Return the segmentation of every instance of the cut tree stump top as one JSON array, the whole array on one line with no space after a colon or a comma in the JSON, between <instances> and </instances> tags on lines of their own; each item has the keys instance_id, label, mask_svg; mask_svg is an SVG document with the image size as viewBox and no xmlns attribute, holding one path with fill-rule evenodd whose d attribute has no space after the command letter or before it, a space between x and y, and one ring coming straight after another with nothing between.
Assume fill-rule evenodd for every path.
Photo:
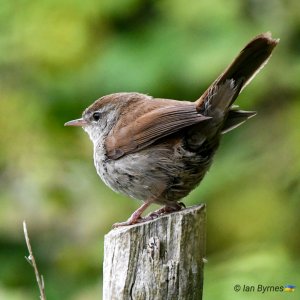
<instances>
[{"instance_id":1,"label":"cut tree stump top","mask_svg":"<svg viewBox=\"0 0 300 300\"><path fill-rule=\"evenodd\" d=\"M164 299L162 300L179 299L198 300L202 299L203 275L203 268L205 253L205 225L206 221L205 204L184 209L158 218L154 220L143 223L111 230L105 237L103 275L103 300L113 299L120 300L126 299L143 300Z\"/></svg>"}]
</instances>

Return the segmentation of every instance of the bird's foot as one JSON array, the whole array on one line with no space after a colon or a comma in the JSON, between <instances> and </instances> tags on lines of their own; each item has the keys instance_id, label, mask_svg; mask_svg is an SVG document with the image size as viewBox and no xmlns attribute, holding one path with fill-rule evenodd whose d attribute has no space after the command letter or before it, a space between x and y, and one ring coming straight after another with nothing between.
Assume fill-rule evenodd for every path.
<instances>
[{"instance_id":1,"label":"bird's foot","mask_svg":"<svg viewBox=\"0 0 300 300\"><path fill-rule=\"evenodd\" d=\"M185 204L181 202L177 202L179 203L176 203L176 206L167 206L167 205L147 215L144 219L148 220L152 220L164 215L181 210L182 208L186 208Z\"/></svg>"},{"instance_id":2,"label":"bird's foot","mask_svg":"<svg viewBox=\"0 0 300 300\"><path fill-rule=\"evenodd\" d=\"M151 203L153 203L154 200L150 199L147 201L133 213L127 221L113 224L113 226L111 227L115 228L123 226L127 226L135 224L140 223L147 221L146 219L141 217L142 214Z\"/></svg>"},{"instance_id":3,"label":"bird's foot","mask_svg":"<svg viewBox=\"0 0 300 300\"><path fill-rule=\"evenodd\" d=\"M126 226L135 225L133 224L141 223L143 222L143 218L140 217L140 218L136 220L132 220L130 217L127 221L122 222L118 222L113 224L112 227L115 228Z\"/></svg>"},{"instance_id":4,"label":"bird's foot","mask_svg":"<svg viewBox=\"0 0 300 300\"><path fill-rule=\"evenodd\" d=\"M144 217L143 219L138 211L135 211L127 221L115 223L111 226L114 228L125 226L135 225L134 224L145 222L144 221Z\"/></svg>"},{"instance_id":5,"label":"bird's foot","mask_svg":"<svg viewBox=\"0 0 300 300\"><path fill-rule=\"evenodd\" d=\"M129 226L131 225L138 224L152 220L164 215L181 210L181 209L187 207L181 202L175 203L170 206L167 205L151 213L144 217L140 217L143 212L153 201L146 201L140 208L135 211L127 221L116 223L111 227L115 228L125 226Z\"/></svg>"}]
</instances>

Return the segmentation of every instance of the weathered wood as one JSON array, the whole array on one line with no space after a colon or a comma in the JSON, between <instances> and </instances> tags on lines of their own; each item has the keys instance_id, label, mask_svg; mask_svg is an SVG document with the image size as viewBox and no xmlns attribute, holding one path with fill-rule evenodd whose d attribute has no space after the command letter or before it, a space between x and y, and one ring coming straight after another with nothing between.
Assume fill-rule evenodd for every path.
<instances>
[{"instance_id":1,"label":"weathered wood","mask_svg":"<svg viewBox=\"0 0 300 300\"><path fill-rule=\"evenodd\" d=\"M205 205L201 205L188 208L156 219L148 222L132 226L114 229L105 236L103 275L104 279L103 288L103 300L114 300L148 300L159 299L168 300L179 299L198 300L202 299L203 275L203 268L205 252L205 224L206 220Z\"/></svg>"}]
</instances>

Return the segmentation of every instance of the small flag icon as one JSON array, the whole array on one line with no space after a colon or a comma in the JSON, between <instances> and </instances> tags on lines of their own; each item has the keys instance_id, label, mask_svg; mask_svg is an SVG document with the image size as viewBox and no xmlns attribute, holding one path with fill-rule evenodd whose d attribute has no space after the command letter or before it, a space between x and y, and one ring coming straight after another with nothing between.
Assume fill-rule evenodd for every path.
<instances>
[{"instance_id":1,"label":"small flag icon","mask_svg":"<svg viewBox=\"0 0 300 300\"><path fill-rule=\"evenodd\" d=\"M294 292L295 288L297 287L293 285L285 285L284 288L284 292Z\"/></svg>"}]
</instances>

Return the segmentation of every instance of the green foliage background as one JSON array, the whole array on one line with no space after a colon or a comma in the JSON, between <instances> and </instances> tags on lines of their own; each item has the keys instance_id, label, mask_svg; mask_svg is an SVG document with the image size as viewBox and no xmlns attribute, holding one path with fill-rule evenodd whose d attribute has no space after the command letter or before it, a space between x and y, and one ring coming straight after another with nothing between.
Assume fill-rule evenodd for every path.
<instances>
[{"instance_id":1,"label":"green foliage background","mask_svg":"<svg viewBox=\"0 0 300 300\"><path fill-rule=\"evenodd\" d=\"M238 99L242 108L259 111L257 116L235 131L225 136L212 168L201 185L184 200L187 205L203 202L208 203L207 246L204 292L205 299L283 299L282 292L263 295L256 293L234 293L234 284L269 285L295 284L299 286L294 293L285 296L290 299L296 299L300 286L300 220L299 216L300 202L300 2L296 0L226 0L157 1L125 0L76 0L14 1L2 0L0 7L0 108L0 299L38 299L38 293L33 271L23 257L27 252L22 231L22 221L26 220L35 254L41 271L45 279L48 299L100 299L103 250L103 238L114 222L125 220L140 203L115 194L103 185L97 176L92 163L92 146L86 134L80 129L62 127L65 121L79 117L83 109L100 96L118 91L138 91L158 97L192 100L197 98L254 35L270 30L281 41L268 65Z\"/></svg>"}]
</instances>

